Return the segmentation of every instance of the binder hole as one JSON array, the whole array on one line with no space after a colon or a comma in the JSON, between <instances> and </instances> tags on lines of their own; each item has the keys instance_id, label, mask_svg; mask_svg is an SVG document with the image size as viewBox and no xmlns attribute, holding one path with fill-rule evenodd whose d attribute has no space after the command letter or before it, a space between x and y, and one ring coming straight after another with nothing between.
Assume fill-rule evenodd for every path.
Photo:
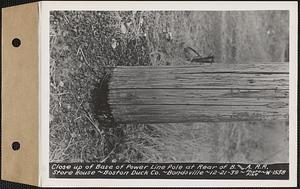
<instances>
[{"instance_id":1,"label":"binder hole","mask_svg":"<svg viewBox=\"0 0 300 189\"><path fill-rule=\"evenodd\" d=\"M12 41L12 45L15 47L19 47L21 44L21 40L17 38L14 38Z\"/></svg>"},{"instance_id":2,"label":"binder hole","mask_svg":"<svg viewBox=\"0 0 300 189\"><path fill-rule=\"evenodd\" d=\"M13 142L12 144L12 148L15 152L16 151L20 149L20 143L18 142Z\"/></svg>"}]
</instances>

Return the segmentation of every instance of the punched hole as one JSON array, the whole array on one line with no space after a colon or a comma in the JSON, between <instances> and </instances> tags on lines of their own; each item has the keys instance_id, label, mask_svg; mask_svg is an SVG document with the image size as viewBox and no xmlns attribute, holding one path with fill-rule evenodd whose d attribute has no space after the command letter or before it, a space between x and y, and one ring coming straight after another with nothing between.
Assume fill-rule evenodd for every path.
<instances>
[{"instance_id":1,"label":"punched hole","mask_svg":"<svg viewBox=\"0 0 300 189\"><path fill-rule=\"evenodd\" d=\"M17 38L14 38L12 41L12 45L15 47L19 47L21 44L21 40Z\"/></svg>"},{"instance_id":2,"label":"punched hole","mask_svg":"<svg viewBox=\"0 0 300 189\"><path fill-rule=\"evenodd\" d=\"M16 151L20 149L20 143L18 142L13 142L12 144L12 148L15 152Z\"/></svg>"}]
</instances>

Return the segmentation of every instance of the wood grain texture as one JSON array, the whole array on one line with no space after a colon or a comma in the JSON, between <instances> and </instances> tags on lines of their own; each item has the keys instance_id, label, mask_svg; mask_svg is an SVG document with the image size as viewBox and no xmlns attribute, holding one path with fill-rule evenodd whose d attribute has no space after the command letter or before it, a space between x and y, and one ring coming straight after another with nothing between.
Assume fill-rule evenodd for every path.
<instances>
[{"instance_id":1,"label":"wood grain texture","mask_svg":"<svg viewBox=\"0 0 300 189\"><path fill-rule=\"evenodd\" d=\"M179 88L183 89L186 88L209 89L207 88L214 89L216 88L229 89L275 89L279 88L284 89L288 89L288 75L280 74L273 74L269 75L263 74L242 74L220 73L216 73L212 74L206 73L193 74L179 73L175 74L154 72L155 73L143 73L140 75L131 75L131 79L128 79L129 75L125 77L117 76L113 77L111 83L110 89L127 88L161 88L165 89ZM275 82L278 85L274 85Z\"/></svg>"},{"instance_id":2,"label":"wood grain texture","mask_svg":"<svg viewBox=\"0 0 300 189\"><path fill-rule=\"evenodd\" d=\"M289 84L288 63L263 63L261 64L217 64L193 66L174 66L152 67L141 66L123 67L116 67L113 72L109 83L108 102L112 111L115 121L125 123L147 123L180 122L237 121L260 120L288 119L288 94Z\"/></svg>"},{"instance_id":3,"label":"wood grain texture","mask_svg":"<svg viewBox=\"0 0 300 189\"><path fill-rule=\"evenodd\" d=\"M138 71L150 73L156 72L173 73L190 73L188 74L197 73L222 73L226 72L237 73L278 73L289 74L289 66L288 62L266 62L264 63L258 63L236 64L227 64L219 63L207 64L191 65L169 66L119 66L115 68L115 76L123 75L129 72L133 74Z\"/></svg>"},{"instance_id":4,"label":"wood grain texture","mask_svg":"<svg viewBox=\"0 0 300 189\"><path fill-rule=\"evenodd\" d=\"M239 106L245 106L249 105L254 106L270 106L273 104L281 102L282 103L286 103L286 99L288 96L288 90L221 90L201 90L193 89L189 90L175 89L125 89L117 92L113 90L110 91L109 99L109 103L115 105L145 105L149 104L156 105L162 104L175 105L207 105L226 106L230 106L234 105Z\"/></svg>"},{"instance_id":5,"label":"wood grain texture","mask_svg":"<svg viewBox=\"0 0 300 189\"><path fill-rule=\"evenodd\" d=\"M201 122L217 122L240 121L257 121L279 119L288 119L288 108L283 104L279 103L277 108L272 108L265 106L223 106L179 105L112 105L113 113L117 122L124 123L161 123L168 122L166 123Z\"/></svg>"}]
</instances>

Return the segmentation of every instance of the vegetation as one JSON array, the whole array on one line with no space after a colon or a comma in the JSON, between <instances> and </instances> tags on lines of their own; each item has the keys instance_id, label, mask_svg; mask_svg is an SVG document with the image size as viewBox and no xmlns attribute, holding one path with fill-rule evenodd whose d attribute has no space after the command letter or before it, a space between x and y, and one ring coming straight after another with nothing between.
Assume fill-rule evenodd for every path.
<instances>
[{"instance_id":1,"label":"vegetation","mask_svg":"<svg viewBox=\"0 0 300 189\"><path fill-rule=\"evenodd\" d=\"M96 96L103 88L102 82L106 79L108 70L119 65L125 66L142 65L154 66L165 65L192 64L185 58L184 47L191 47L203 55L214 54L216 63L245 63L249 62L288 61L288 11L280 11L188 12L159 12L153 11L149 12L133 11L124 12L84 11L52 11L50 17L50 51L51 55L50 64L50 162L250 162L254 163L275 162L288 162L288 154L288 124L284 122L268 123L200 123L178 124L115 124L109 114L99 113L106 108L101 101L102 97Z\"/></svg>"}]
</instances>

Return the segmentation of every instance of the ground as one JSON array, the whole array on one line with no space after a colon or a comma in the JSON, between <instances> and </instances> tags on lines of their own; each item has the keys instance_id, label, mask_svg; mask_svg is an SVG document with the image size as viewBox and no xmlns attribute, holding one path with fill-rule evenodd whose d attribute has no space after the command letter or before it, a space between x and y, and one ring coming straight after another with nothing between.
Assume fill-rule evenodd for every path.
<instances>
[{"instance_id":1,"label":"ground","mask_svg":"<svg viewBox=\"0 0 300 189\"><path fill-rule=\"evenodd\" d=\"M218 12L214 11L196 12L161 12L157 11L145 12L133 11L121 12L63 11L52 11L50 18L50 129L50 162L224 162L264 163L283 162L288 162L288 123L284 121L280 122L213 123L165 124L107 124L105 118L99 118L99 107L97 95L100 89L99 85L106 77L107 70L119 65L130 66L146 65L151 66L168 65L191 64L187 59L183 49L190 46L202 55L214 55L216 63L227 63L246 64L250 62L279 62L288 61L288 11L248 11Z\"/></svg>"}]
</instances>

